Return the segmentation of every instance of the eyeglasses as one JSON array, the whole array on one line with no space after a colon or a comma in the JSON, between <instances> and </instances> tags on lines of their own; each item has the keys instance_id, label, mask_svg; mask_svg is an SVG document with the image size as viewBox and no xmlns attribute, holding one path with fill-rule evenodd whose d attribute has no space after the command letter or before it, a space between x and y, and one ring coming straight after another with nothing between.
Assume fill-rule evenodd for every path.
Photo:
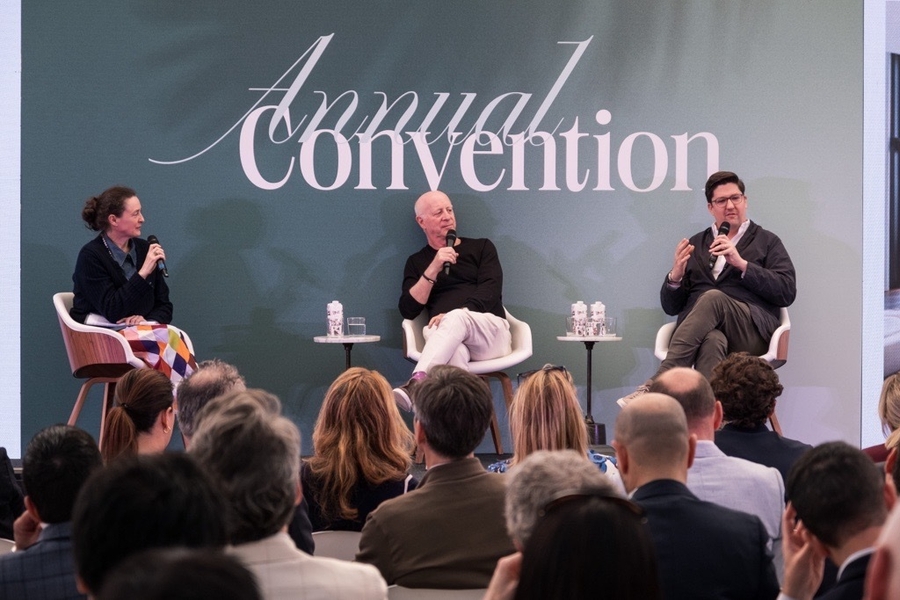
<instances>
[{"instance_id":1,"label":"eyeglasses","mask_svg":"<svg viewBox=\"0 0 900 600\"><path fill-rule=\"evenodd\" d=\"M720 208L725 206L730 200L734 206L738 206L744 201L745 197L743 194L736 194L731 196L726 197L722 197L711 200L710 203Z\"/></svg>"},{"instance_id":2,"label":"eyeglasses","mask_svg":"<svg viewBox=\"0 0 900 600\"><path fill-rule=\"evenodd\" d=\"M543 371L551 372L555 371L559 371L563 373L563 374L567 374L568 372L565 366L561 366L551 365L548 364L541 368L524 372L518 374L517 379L517 385L521 385L521 383L536 373Z\"/></svg>"},{"instance_id":3,"label":"eyeglasses","mask_svg":"<svg viewBox=\"0 0 900 600\"><path fill-rule=\"evenodd\" d=\"M537 514L542 518L560 506L571 502L581 500L595 499L612 504L621 508L642 522L646 522L646 514L643 508L628 499L613 495L599 488L585 488L587 489L567 490L560 493L548 502Z\"/></svg>"}]
</instances>

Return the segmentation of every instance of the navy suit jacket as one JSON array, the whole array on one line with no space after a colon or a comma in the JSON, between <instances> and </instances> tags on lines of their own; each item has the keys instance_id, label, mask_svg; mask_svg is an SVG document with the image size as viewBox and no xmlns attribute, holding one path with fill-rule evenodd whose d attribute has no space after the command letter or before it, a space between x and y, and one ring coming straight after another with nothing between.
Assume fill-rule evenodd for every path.
<instances>
[{"instance_id":1,"label":"navy suit jacket","mask_svg":"<svg viewBox=\"0 0 900 600\"><path fill-rule=\"evenodd\" d=\"M819 600L861 600L863 596L866 573L867 568L872 555L870 554L856 559L845 567L834 587L825 594L819 597Z\"/></svg>"},{"instance_id":2,"label":"navy suit jacket","mask_svg":"<svg viewBox=\"0 0 900 600\"><path fill-rule=\"evenodd\" d=\"M38 542L25 550L6 554L0 557L0 598L22 600L81 600L86 597L77 591L71 537L71 522L47 525L42 531Z\"/></svg>"},{"instance_id":3,"label":"navy suit jacket","mask_svg":"<svg viewBox=\"0 0 900 600\"><path fill-rule=\"evenodd\" d=\"M768 429L765 425L761 423L758 427L749 429L737 427L733 425L726 425L715 434L715 444L726 454L778 469L786 483L790 469L799 457L813 446L809 444L783 437Z\"/></svg>"},{"instance_id":4,"label":"navy suit jacket","mask_svg":"<svg viewBox=\"0 0 900 600\"><path fill-rule=\"evenodd\" d=\"M683 483L672 480L657 480L640 486L631 498L646 511L649 531L657 552L661 586L665 600L775 599L780 592L771 554L767 548L768 534L758 517L699 500Z\"/></svg>"}]
</instances>

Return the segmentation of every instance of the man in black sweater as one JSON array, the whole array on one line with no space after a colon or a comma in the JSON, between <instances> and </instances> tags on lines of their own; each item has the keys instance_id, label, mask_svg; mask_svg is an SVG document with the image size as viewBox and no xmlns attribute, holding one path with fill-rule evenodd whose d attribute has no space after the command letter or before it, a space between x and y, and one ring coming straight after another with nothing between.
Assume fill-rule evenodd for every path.
<instances>
[{"instance_id":1,"label":"man in black sweater","mask_svg":"<svg viewBox=\"0 0 900 600\"><path fill-rule=\"evenodd\" d=\"M502 301L502 268L493 243L487 239L456 238L456 222L451 201L444 192L432 191L422 195L415 203L416 221L425 234L427 245L406 260L399 309L405 319L414 319L425 309L430 320L423 333L427 343L408 383L394 390L395 399L402 408L410 411L412 390L434 364L449 364L465 369L470 360L485 360L509 354L511 350L511 338Z\"/></svg>"}]
</instances>

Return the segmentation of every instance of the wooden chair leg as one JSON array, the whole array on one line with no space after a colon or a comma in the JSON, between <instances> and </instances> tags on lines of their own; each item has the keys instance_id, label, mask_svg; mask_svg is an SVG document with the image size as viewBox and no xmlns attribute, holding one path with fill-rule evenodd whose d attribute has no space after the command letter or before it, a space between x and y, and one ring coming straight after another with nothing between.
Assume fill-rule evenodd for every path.
<instances>
[{"instance_id":1,"label":"wooden chair leg","mask_svg":"<svg viewBox=\"0 0 900 600\"><path fill-rule=\"evenodd\" d=\"M492 415L490 427L491 432L493 441L497 454L503 454L503 450L502 443L496 412L492 410Z\"/></svg>"},{"instance_id":2,"label":"wooden chair leg","mask_svg":"<svg viewBox=\"0 0 900 600\"><path fill-rule=\"evenodd\" d=\"M773 409L769 417L769 421L773 431L777 433L779 436L783 436L782 431L777 417Z\"/></svg>"},{"instance_id":3,"label":"wooden chair leg","mask_svg":"<svg viewBox=\"0 0 900 600\"><path fill-rule=\"evenodd\" d=\"M112 379L106 382L101 408L101 415L100 430L98 442L98 448L102 443L106 426L106 421L107 415L113 406L115 390L117 379Z\"/></svg>"}]
</instances>

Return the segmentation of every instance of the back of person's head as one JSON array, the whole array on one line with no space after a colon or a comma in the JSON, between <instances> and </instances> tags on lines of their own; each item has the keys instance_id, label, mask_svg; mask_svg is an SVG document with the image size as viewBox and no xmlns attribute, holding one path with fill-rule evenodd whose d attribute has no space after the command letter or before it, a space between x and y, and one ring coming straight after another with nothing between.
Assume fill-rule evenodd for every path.
<instances>
[{"instance_id":1,"label":"back of person's head","mask_svg":"<svg viewBox=\"0 0 900 600\"><path fill-rule=\"evenodd\" d=\"M705 185L705 195L708 203L711 203L715 189L722 185L733 183L737 185L741 193L745 193L745 184L735 173L728 171L719 171L710 175Z\"/></svg>"},{"instance_id":2,"label":"back of person's head","mask_svg":"<svg viewBox=\"0 0 900 600\"><path fill-rule=\"evenodd\" d=\"M682 407L688 422L689 426L698 421L712 417L714 413L716 400L713 391L705 377L700 372L684 367L677 367L666 371L656 377L650 386L650 392L665 394L675 399Z\"/></svg>"},{"instance_id":3,"label":"back of person's head","mask_svg":"<svg viewBox=\"0 0 900 600\"><path fill-rule=\"evenodd\" d=\"M102 467L102 459L96 443L88 433L78 428L66 425L53 425L38 432L29 443L24 453L22 478L26 493L35 507L43 522L52 524L70 521L76 498L82 486L95 469Z\"/></svg>"},{"instance_id":4,"label":"back of person's head","mask_svg":"<svg viewBox=\"0 0 900 600\"><path fill-rule=\"evenodd\" d=\"M483 438L490 423L493 412L493 403L491 393L486 383L477 376L459 368L447 365L439 365L432 368L426 378L420 382L416 391L415 411L417 420L425 435L429 446L440 455L453 459L464 458L474 451Z\"/></svg>"},{"instance_id":5,"label":"back of person's head","mask_svg":"<svg viewBox=\"0 0 900 600\"><path fill-rule=\"evenodd\" d=\"M510 409L510 422L514 451L512 463L515 464L536 450L559 450L570 449L585 454L588 449L588 438L581 409L571 377L564 368L546 365L541 369L533 372L520 384Z\"/></svg>"},{"instance_id":6,"label":"back of person's head","mask_svg":"<svg viewBox=\"0 0 900 600\"><path fill-rule=\"evenodd\" d=\"M389 384L383 376L376 371L355 367L343 372L332 384L327 391L314 428L313 437L314 456L308 461L310 471L318 481L316 497L323 514L329 518L356 519L358 511L351 501L351 492L360 480L375 485L404 477L411 464L411 454L414 444L412 434L400 415Z\"/></svg>"},{"instance_id":7,"label":"back of person's head","mask_svg":"<svg viewBox=\"0 0 900 600\"><path fill-rule=\"evenodd\" d=\"M786 484L786 492L799 518L808 530L828 547L839 548L851 537L866 529L882 525L887 515L884 481L876 466L864 452L843 442L830 442L818 446L804 453L790 470Z\"/></svg>"},{"instance_id":8,"label":"back of person's head","mask_svg":"<svg viewBox=\"0 0 900 600\"><path fill-rule=\"evenodd\" d=\"M722 403L725 421L742 428L753 428L763 425L775 408L776 400L784 390L775 371L769 363L758 357L753 356L745 352L737 352L729 355L714 368L711 375L710 384L715 398Z\"/></svg>"},{"instance_id":9,"label":"back of person's head","mask_svg":"<svg viewBox=\"0 0 900 600\"><path fill-rule=\"evenodd\" d=\"M225 508L211 479L189 455L173 454L125 456L96 471L83 486L75 504L72 521L73 551L78 577L93 594L99 593L109 571L126 558L144 549L176 546L197 547L223 547L227 541L224 520Z\"/></svg>"},{"instance_id":10,"label":"back of person's head","mask_svg":"<svg viewBox=\"0 0 900 600\"><path fill-rule=\"evenodd\" d=\"M895 600L900 597L900 510L894 508L888 518L880 534L875 551L868 568L866 582L866 600Z\"/></svg>"},{"instance_id":11,"label":"back of person's head","mask_svg":"<svg viewBox=\"0 0 900 600\"><path fill-rule=\"evenodd\" d=\"M170 379L160 372L153 369L135 369L125 374L116 385L114 406L107 415L105 429L101 440L102 456L108 462L121 454L136 454L138 449L138 436L151 430L162 412L173 407L173 387Z\"/></svg>"},{"instance_id":12,"label":"back of person's head","mask_svg":"<svg viewBox=\"0 0 900 600\"><path fill-rule=\"evenodd\" d=\"M891 375L884 380L879 401L878 411L884 432L888 435L885 445L889 448L900 446L900 372Z\"/></svg>"},{"instance_id":13,"label":"back of person's head","mask_svg":"<svg viewBox=\"0 0 900 600\"><path fill-rule=\"evenodd\" d=\"M124 210L125 202L130 198L136 196L136 192L131 188L123 186L114 186L105 190L98 196L91 197L87 199L82 211L82 218L89 229L96 231L104 231L109 225L109 218L112 214L120 218Z\"/></svg>"},{"instance_id":14,"label":"back of person's head","mask_svg":"<svg viewBox=\"0 0 900 600\"><path fill-rule=\"evenodd\" d=\"M690 436L684 412L680 404L672 397L659 393L651 392L640 396L632 401L620 412L615 424L615 446L626 448L633 467L652 469L667 469L684 465L685 474L687 469L686 459L690 449L689 442Z\"/></svg>"},{"instance_id":15,"label":"back of person's head","mask_svg":"<svg viewBox=\"0 0 900 600\"><path fill-rule=\"evenodd\" d=\"M628 500L593 491L564 490L541 511L542 515L524 549L520 577L514 598L518 600L543 600L549 598L564 598L568 600L583 600L603 598L652 600L661 598L655 550L640 509Z\"/></svg>"},{"instance_id":16,"label":"back of person's head","mask_svg":"<svg viewBox=\"0 0 900 600\"><path fill-rule=\"evenodd\" d=\"M210 403L202 410L192 442L190 451L218 483L228 507L228 531L231 544L241 544L266 538L278 532L292 518L299 488L300 452L300 435L296 425L260 402L261 394L272 396L259 390L244 390L223 396Z\"/></svg>"},{"instance_id":17,"label":"back of person's head","mask_svg":"<svg viewBox=\"0 0 900 600\"><path fill-rule=\"evenodd\" d=\"M182 433L189 439L193 436L195 425L195 417L199 410L213 399L235 390L242 390L246 388L245 380L234 366L218 359L214 359L200 362L192 374L178 383L177 391L179 426Z\"/></svg>"},{"instance_id":18,"label":"back of person's head","mask_svg":"<svg viewBox=\"0 0 900 600\"><path fill-rule=\"evenodd\" d=\"M538 519L538 515L542 508L562 490L577 489L592 489L601 490L609 496L615 496L616 492L607 479L593 463L587 459L586 454L570 450L559 451L536 451L526 457L509 472L505 506L506 525L511 537L519 548L526 546Z\"/></svg>"},{"instance_id":19,"label":"back of person's head","mask_svg":"<svg viewBox=\"0 0 900 600\"><path fill-rule=\"evenodd\" d=\"M97 596L97 600L193 600L204 598L219 600L263 600L252 573L236 558L215 550L205 549L167 548L149 550L136 554L121 562L109 575L101 593Z\"/></svg>"}]
</instances>

